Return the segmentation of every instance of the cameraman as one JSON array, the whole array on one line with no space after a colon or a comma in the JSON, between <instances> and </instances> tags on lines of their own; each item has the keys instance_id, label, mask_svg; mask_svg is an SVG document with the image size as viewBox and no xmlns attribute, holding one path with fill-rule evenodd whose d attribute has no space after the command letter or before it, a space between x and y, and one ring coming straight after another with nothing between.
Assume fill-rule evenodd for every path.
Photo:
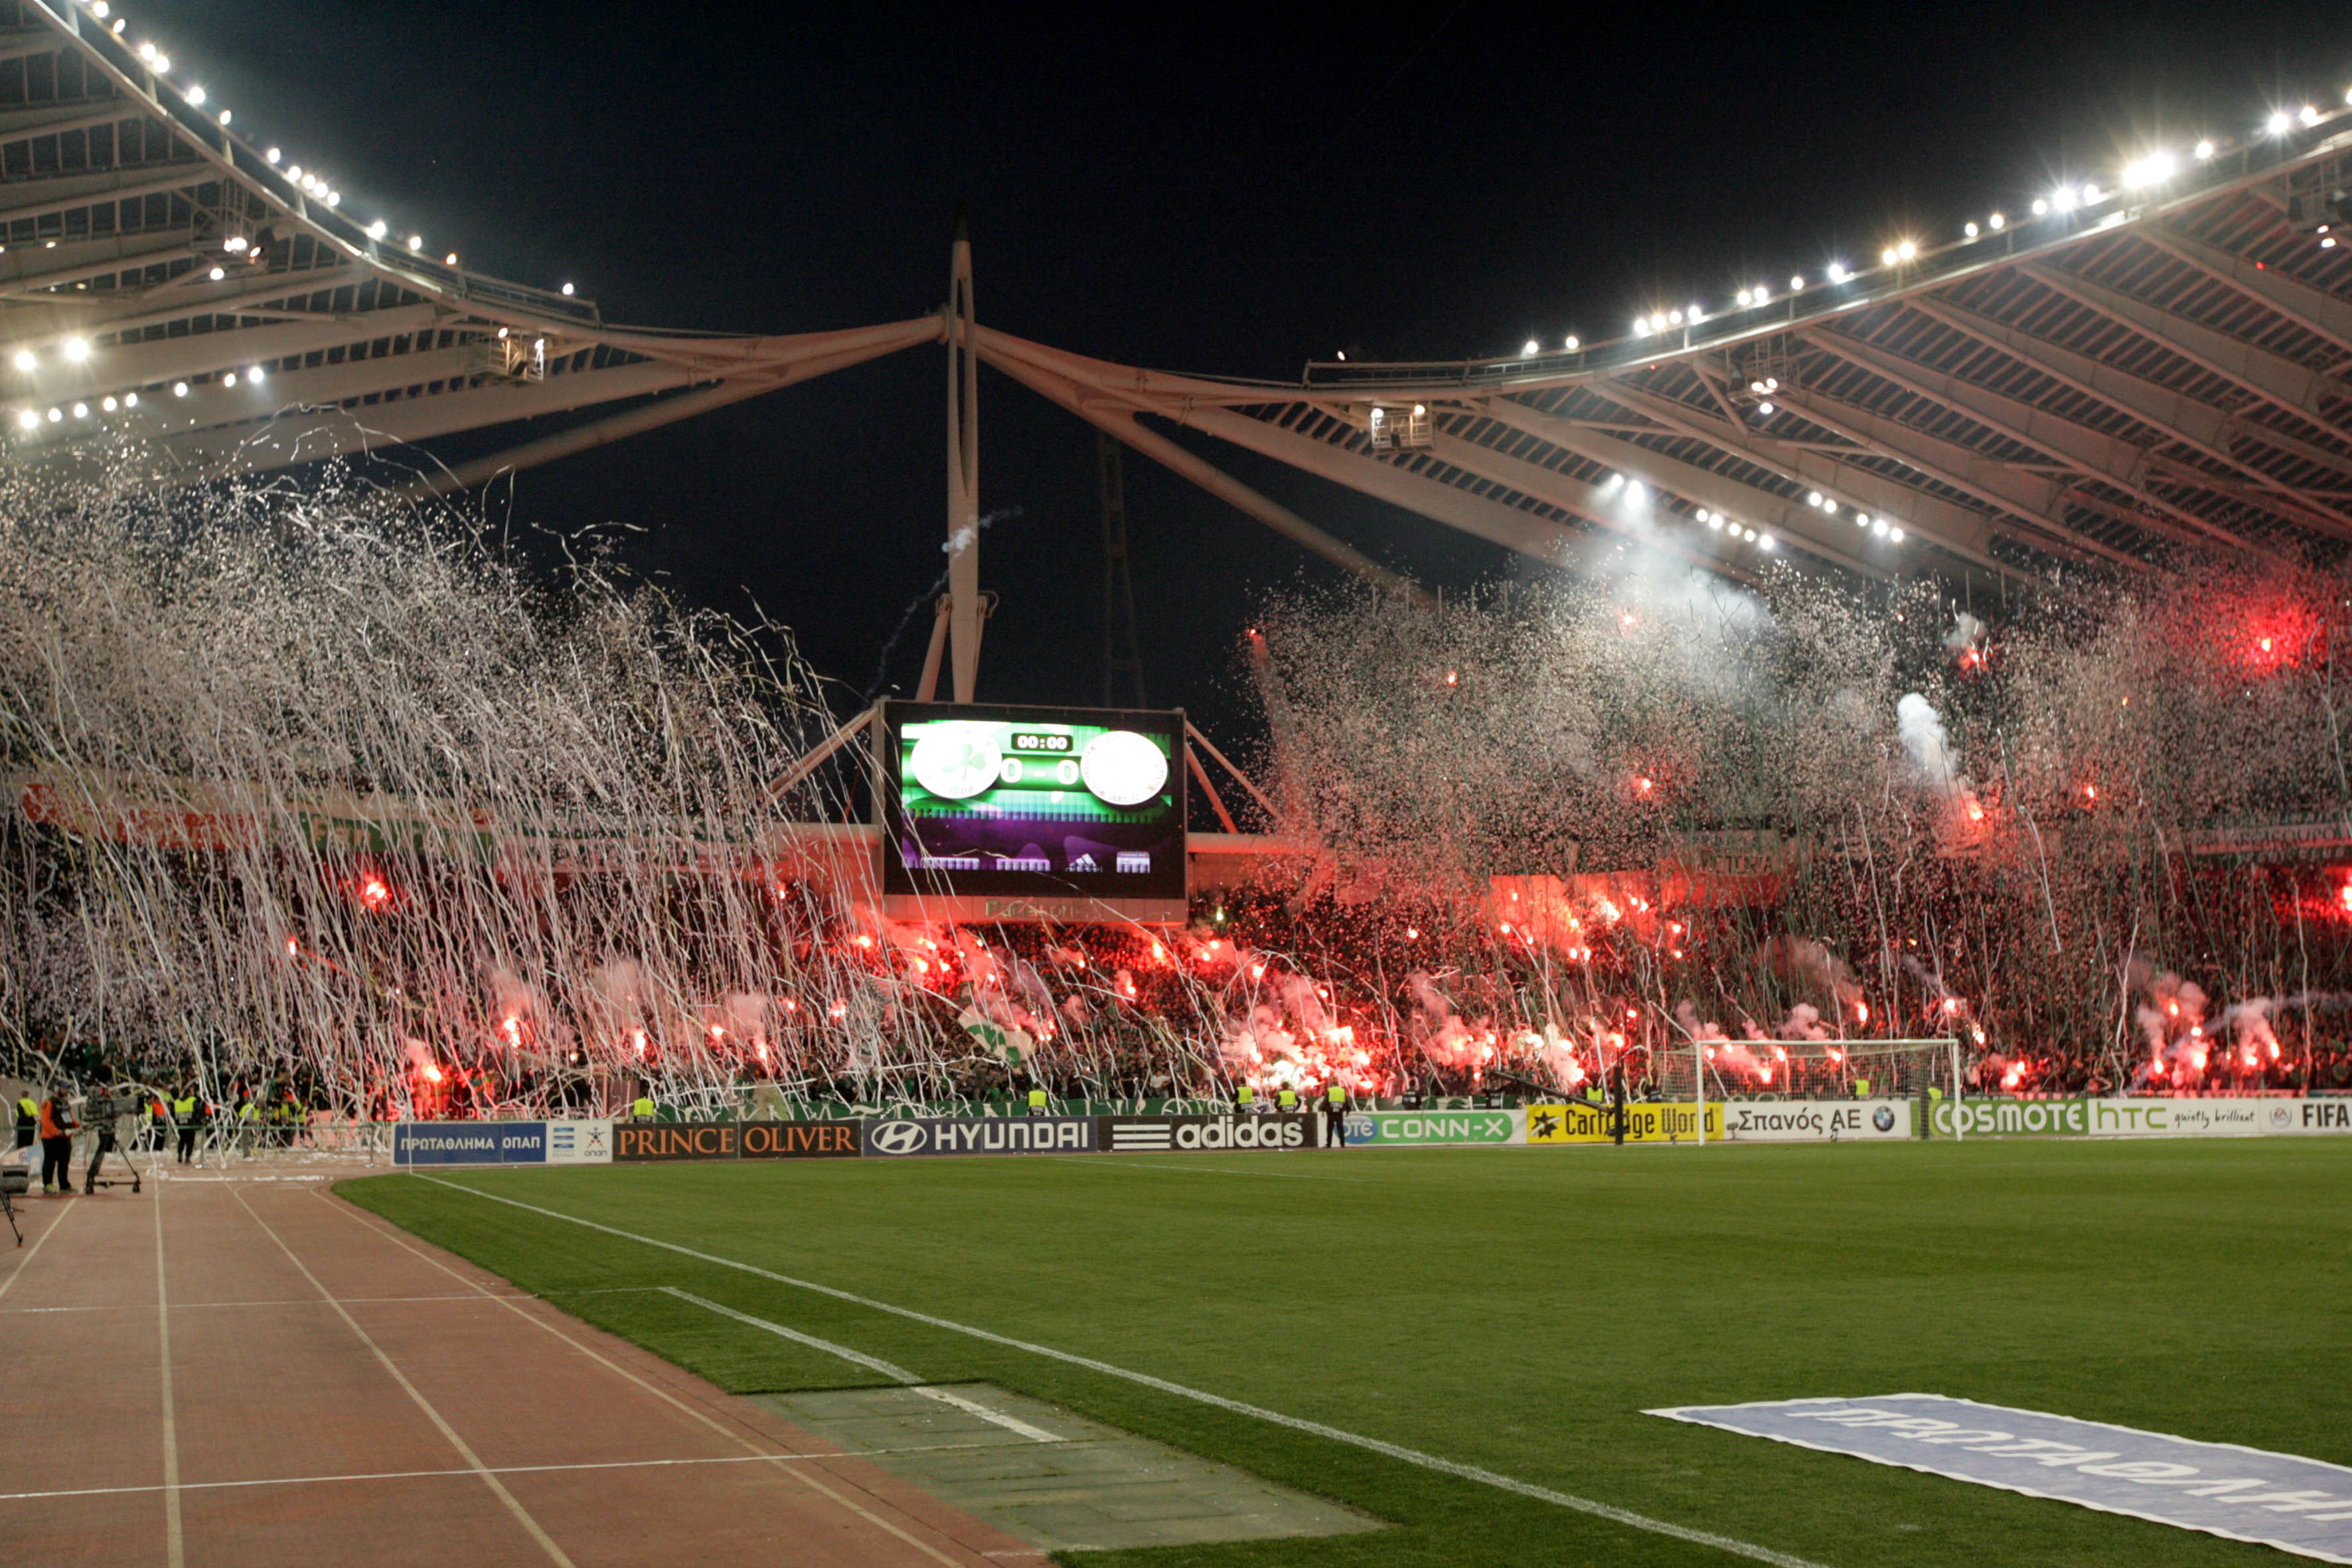
<instances>
[{"instance_id":1,"label":"cameraman","mask_svg":"<svg viewBox=\"0 0 2352 1568\"><path fill-rule=\"evenodd\" d=\"M43 1157L42 1184L44 1196L58 1191L68 1196L73 1194L68 1172L73 1133L79 1129L61 1085L52 1085L37 1109L37 1124Z\"/></svg>"}]
</instances>

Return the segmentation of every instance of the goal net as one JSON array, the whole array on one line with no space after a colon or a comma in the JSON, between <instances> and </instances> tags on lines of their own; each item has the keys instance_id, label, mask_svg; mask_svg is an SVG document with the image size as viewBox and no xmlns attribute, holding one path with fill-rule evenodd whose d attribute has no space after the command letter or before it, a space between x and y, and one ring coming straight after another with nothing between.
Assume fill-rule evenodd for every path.
<instances>
[{"instance_id":1,"label":"goal net","mask_svg":"<svg viewBox=\"0 0 2352 1568\"><path fill-rule=\"evenodd\" d=\"M1748 1040L1706 1039L1684 1042L1659 1053L1654 1065L1660 1091L1675 1100L1748 1099L1808 1100L1924 1098L1931 1091L1952 1097L1960 1060L1956 1041L1944 1039Z\"/></svg>"}]
</instances>

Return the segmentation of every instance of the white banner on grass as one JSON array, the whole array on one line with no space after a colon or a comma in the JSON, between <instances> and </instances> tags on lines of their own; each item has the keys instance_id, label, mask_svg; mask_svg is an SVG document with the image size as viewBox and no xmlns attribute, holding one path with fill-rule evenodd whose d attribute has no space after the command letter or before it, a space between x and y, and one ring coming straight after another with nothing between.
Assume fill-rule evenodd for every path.
<instances>
[{"instance_id":1,"label":"white banner on grass","mask_svg":"<svg viewBox=\"0 0 2352 1568\"><path fill-rule=\"evenodd\" d=\"M2333 1563L2352 1563L2352 1468L2294 1456L1931 1394L1903 1394L1853 1400L1820 1398L1654 1409L1645 1413L2243 1541Z\"/></svg>"},{"instance_id":2,"label":"white banner on grass","mask_svg":"<svg viewBox=\"0 0 2352 1568\"><path fill-rule=\"evenodd\" d=\"M1847 1100L1768 1101L1728 1100L1723 1107L1722 1136L1728 1141L1815 1142L1904 1139L1912 1136L1914 1106L1908 1100L1872 1099Z\"/></svg>"}]
</instances>

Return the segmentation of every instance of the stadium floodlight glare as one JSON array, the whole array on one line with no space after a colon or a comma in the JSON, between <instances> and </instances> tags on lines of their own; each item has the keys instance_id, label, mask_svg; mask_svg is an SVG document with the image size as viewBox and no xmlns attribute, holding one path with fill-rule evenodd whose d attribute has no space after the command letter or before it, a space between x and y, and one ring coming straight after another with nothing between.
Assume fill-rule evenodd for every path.
<instances>
[{"instance_id":1,"label":"stadium floodlight glare","mask_svg":"<svg viewBox=\"0 0 2352 1568\"><path fill-rule=\"evenodd\" d=\"M1848 280L1851 276L1849 269L1841 262L1832 261L1826 268L1826 275L1832 284L1842 284Z\"/></svg>"},{"instance_id":2,"label":"stadium floodlight glare","mask_svg":"<svg viewBox=\"0 0 2352 1568\"><path fill-rule=\"evenodd\" d=\"M79 419L88 417L89 410L87 402L77 402L72 406L72 412L75 418Z\"/></svg>"},{"instance_id":3,"label":"stadium floodlight glare","mask_svg":"<svg viewBox=\"0 0 2352 1568\"><path fill-rule=\"evenodd\" d=\"M37 428L40 422L40 416L37 411L26 408L19 413L17 422L20 427L28 430Z\"/></svg>"},{"instance_id":4,"label":"stadium floodlight glare","mask_svg":"<svg viewBox=\"0 0 2352 1568\"><path fill-rule=\"evenodd\" d=\"M225 128L232 122L233 116L232 111L224 108L217 116L217 122Z\"/></svg>"},{"instance_id":5,"label":"stadium floodlight glare","mask_svg":"<svg viewBox=\"0 0 2352 1568\"><path fill-rule=\"evenodd\" d=\"M59 407L52 406L47 411L47 417L50 423L60 423L63 418L63 412Z\"/></svg>"},{"instance_id":6,"label":"stadium floodlight glare","mask_svg":"<svg viewBox=\"0 0 2352 1568\"><path fill-rule=\"evenodd\" d=\"M210 280L220 281L224 279L226 275L225 269L219 267L215 267L209 269L208 276Z\"/></svg>"},{"instance_id":7,"label":"stadium floodlight glare","mask_svg":"<svg viewBox=\"0 0 2352 1568\"><path fill-rule=\"evenodd\" d=\"M89 360L91 354L91 346L86 338L76 336L67 338L61 346L66 358L78 363Z\"/></svg>"},{"instance_id":8,"label":"stadium floodlight glare","mask_svg":"<svg viewBox=\"0 0 2352 1568\"><path fill-rule=\"evenodd\" d=\"M1758 406L1758 414L1759 417L1770 417L1776 411L1776 405L1769 401L1760 403Z\"/></svg>"},{"instance_id":9,"label":"stadium floodlight glare","mask_svg":"<svg viewBox=\"0 0 2352 1568\"><path fill-rule=\"evenodd\" d=\"M1628 500L1637 505L1646 502L1648 492L1646 485L1638 480L1629 480L1625 487L1625 493Z\"/></svg>"},{"instance_id":10,"label":"stadium floodlight glare","mask_svg":"<svg viewBox=\"0 0 2352 1568\"><path fill-rule=\"evenodd\" d=\"M224 374L222 377L222 383L224 386L233 387L238 384L238 374L233 370Z\"/></svg>"},{"instance_id":11,"label":"stadium floodlight glare","mask_svg":"<svg viewBox=\"0 0 2352 1568\"><path fill-rule=\"evenodd\" d=\"M142 42L138 47L136 52L141 61L152 63L155 59L157 53L156 47L151 42Z\"/></svg>"},{"instance_id":12,"label":"stadium floodlight glare","mask_svg":"<svg viewBox=\"0 0 2352 1568\"><path fill-rule=\"evenodd\" d=\"M572 297L575 291L574 284L567 281L562 285L560 292L563 297Z\"/></svg>"},{"instance_id":13,"label":"stadium floodlight glare","mask_svg":"<svg viewBox=\"0 0 2352 1568\"><path fill-rule=\"evenodd\" d=\"M1676 326L1683 324L1684 318L1683 312L1678 309L1667 311L1667 320L1669 324Z\"/></svg>"},{"instance_id":14,"label":"stadium floodlight glare","mask_svg":"<svg viewBox=\"0 0 2352 1568\"><path fill-rule=\"evenodd\" d=\"M1540 345L1538 340L1531 338L1523 344L1521 352L1521 357L1532 357L1539 352ZM450 258L453 264L455 259L454 254Z\"/></svg>"},{"instance_id":15,"label":"stadium floodlight glare","mask_svg":"<svg viewBox=\"0 0 2352 1568\"><path fill-rule=\"evenodd\" d=\"M408 248L413 252L422 252L424 241L422 235L411 235L407 240Z\"/></svg>"},{"instance_id":16,"label":"stadium floodlight glare","mask_svg":"<svg viewBox=\"0 0 2352 1568\"><path fill-rule=\"evenodd\" d=\"M2301 107L2297 115L2298 121L2305 127L2315 126L2320 117L2315 107L2307 104Z\"/></svg>"},{"instance_id":17,"label":"stadium floodlight glare","mask_svg":"<svg viewBox=\"0 0 2352 1568\"><path fill-rule=\"evenodd\" d=\"M2094 205L2105 199L2109 193L2105 192L2096 184L2087 183L2082 187L2081 195L2084 205Z\"/></svg>"},{"instance_id":18,"label":"stadium floodlight glare","mask_svg":"<svg viewBox=\"0 0 2352 1568\"><path fill-rule=\"evenodd\" d=\"M37 357L29 350L19 350L14 357L15 367L21 372L31 372L37 368Z\"/></svg>"},{"instance_id":19,"label":"stadium floodlight glare","mask_svg":"<svg viewBox=\"0 0 2352 1568\"><path fill-rule=\"evenodd\" d=\"M1768 532L1759 535L1758 541L1760 550L1767 552L1772 552L1776 547L1776 541L1774 536Z\"/></svg>"},{"instance_id":20,"label":"stadium floodlight glare","mask_svg":"<svg viewBox=\"0 0 2352 1568\"><path fill-rule=\"evenodd\" d=\"M1895 265L1896 260L1896 255L1895 249L1891 247L1882 250L1882 265L1891 267Z\"/></svg>"},{"instance_id":21,"label":"stadium floodlight glare","mask_svg":"<svg viewBox=\"0 0 2352 1568\"><path fill-rule=\"evenodd\" d=\"M1818 509L1822 505L1823 500L1822 493L1817 490L1809 491L1805 499L1808 506Z\"/></svg>"},{"instance_id":22,"label":"stadium floodlight glare","mask_svg":"<svg viewBox=\"0 0 2352 1568\"><path fill-rule=\"evenodd\" d=\"M206 100L205 89L200 85L192 84L184 94L185 101L193 107L201 107Z\"/></svg>"},{"instance_id":23,"label":"stadium floodlight glare","mask_svg":"<svg viewBox=\"0 0 2352 1568\"><path fill-rule=\"evenodd\" d=\"M1580 346L1579 337L1574 334L1569 334L1564 341L1564 351L1570 353L1577 352Z\"/></svg>"},{"instance_id":24,"label":"stadium floodlight glare","mask_svg":"<svg viewBox=\"0 0 2352 1568\"><path fill-rule=\"evenodd\" d=\"M140 400L138 395L134 392L123 394L123 404L126 408L134 408L138 406Z\"/></svg>"},{"instance_id":25,"label":"stadium floodlight glare","mask_svg":"<svg viewBox=\"0 0 2352 1568\"><path fill-rule=\"evenodd\" d=\"M263 371L259 365L248 367L246 373L247 380L255 384L259 384L263 379Z\"/></svg>"},{"instance_id":26,"label":"stadium floodlight glare","mask_svg":"<svg viewBox=\"0 0 2352 1568\"><path fill-rule=\"evenodd\" d=\"M379 219L369 225L365 231L369 238L381 241L388 232L388 225L384 220Z\"/></svg>"},{"instance_id":27,"label":"stadium floodlight glare","mask_svg":"<svg viewBox=\"0 0 2352 1568\"><path fill-rule=\"evenodd\" d=\"M1702 323L1707 319L1705 311L1699 304L1694 303L1686 308L1685 318L1689 324L1695 326Z\"/></svg>"},{"instance_id":28,"label":"stadium floodlight glare","mask_svg":"<svg viewBox=\"0 0 2352 1568\"><path fill-rule=\"evenodd\" d=\"M281 150L275 145L267 149L265 154L266 161L272 165L278 164L281 159Z\"/></svg>"},{"instance_id":29,"label":"stadium floodlight glare","mask_svg":"<svg viewBox=\"0 0 2352 1568\"><path fill-rule=\"evenodd\" d=\"M1805 286L1805 280L1802 274L1790 276L1790 288L1792 292L1801 292Z\"/></svg>"},{"instance_id":30,"label":"stadium floodlight glare","mask_svg":"<svg viewBox=\"0 0 2352 1568\"><path fill-rule=\"evenodd\" d=\"M1857 527L1865 531L1871 528L1873 520L1867 512L1856 512L1855 519Z\"/></svg>"},{"instance_id":31,"label":"stadium floodlight glare","mask_svg":"<svg viewBox=\"0 0 2352 1568\"><path fill-rule=\"evenodd\" d=\"M103 410L110 413L116 411L120 405L118 398L110 395L102 399L100 405Z\"/></svg>"},{"instance_id":32,"label":"stadium floodlight glare","mask_svg":"<svg viewBox=\"0 0 2352 1568\"><path fill-rule=\"evenodd\" d=\"M1737 305L1744 308L1749 306L1751 302L1751 291L1743 288L1736 293L1735 298Z\"/></svg>"},{"instance_id":33,"label":"stadium floodlight glare","mask_svg":"<svg viewBox=\"0 0 2352 1568\"><path fill-rule=\"evenodd\" d=\"M154 70L159 73L168 73L171 68L171 61L168 56L159 51L155 56L152 62Z\"/></svg>"},{"instance_id":34,"label":"stadium floodlight glare","mask_svg":"<svg viewBox=\"0 0 2352 1568\"><path fill-rule=\"evenodd\" d=\"M2046 216L2051 209L2049 201L2045 198L2036 197L2032 203L2031 209L2033 216Z\"/></svg>"},{"instance_id":35,"label":"stadium floodlight glare","mask_svg":"<svg viewBox=\"0 0 2352 1568\"><path fill-rule=\"evenodd\" d=\"M1907 262L1915 258L1917 253L1917 247L1914 240L1906 238L1898 243L1895 248L1897 258L1902 261Z\"/></svg>"},{"instance_id":36,"label":"stadium floodlight glare","mask_svg":"<svg viewBox=\"0 0 2352 1568\"><path fill-rule=\"evenodd\" d=\"M1883 538L1887 535L1889 525L1882 519L1874 522L1872 531L1875 536Z\"/></svg>"},{"instance_id":37,"label":"stadium floodlight glare","mask_svg":"<svg viewBox=\"0 0 2352 1568\"><path fill-rule=\"evenodd\" d=\"M2079 198L2076 190L2071 185L2061 185L2052 194L2051 204L2054 210L2063 213L2072 211L2077 204Z\"/></svg>"},{"instance_id":38,"label":"stadium floodlight glare","mask_svg":"<svg viewBox=\"0 0 2352 1568\"><path fill-rule=\"evenodd\" d=\"M174 382L173 392L175 397L186 397L189 393L189 384L184 381Z\"/></svg>"},{"instance_id":39,"label":"stadium floodlight glare","mask_svg":"<svg viewBox=\"0 0 2352 1568\"><path fill-rule=\"evenodd\" d=\"M1987 224L1990 229L1995 232L2004 230L2007 221L2004 215L1997 211L1989 215Z\"/></svg>"},{"instance_id":40,"label":"stadium floodlight glare","mask_svg":"<svg viewBox=\"0 0 2352 1568\"><path fill-rule=\"evenodd\" d=\"M2147 155L2125 166L2122 172L2123 183L2126 188L2137 189L2161 183L2170 178L2176 170L2176 162L2171 153L2159 151Z\"/></svg>"},{"instance_id":41,"label":"stadium floodlight glare","mask_svg":"<svg viewBox=\"0 0 2352 1568\"><path fill-rule=\"evenodd\" d=\"M2285 135L2291 128L2291 118L2284 110L2279 110L2270 114L2264 124L2265 132L2274 137Z\"/></svg>"},{"instance_id":42,"label":"stadium floodlight glare","mask_svg":"<svg viewBox=\"0 0 2352 1568\"><path fill-rule=\"evenodd\" d=\"M1904 542L1905 534L1903 530L1899 526L1889 528L1887 536L1890 542L1898 543Z\"/></svg>"},{"instance_id":43,"label":"stadium floodlight glare","mask_svg":"<svg viewBox=\"0 0 2352 1568\"><path fill-rule=\"evenodd\" d=\"M1966 238L1973 240L1979 236L1979 226L1975 221L1971 220L1964 224L1963 232Z\"/></svg>"},{"instance_id":44,"label":"stadium floodlight glare","mask_svg":"<svg viewBox=\"0 0 2352 1568\"><path fill-rule=\"evenodd\" d=\"M2200 161L2210 160L2215 153L2215 144L2210 140L2199 140L2193 150L2193 156Z\"/></svg>"}]
</instances>

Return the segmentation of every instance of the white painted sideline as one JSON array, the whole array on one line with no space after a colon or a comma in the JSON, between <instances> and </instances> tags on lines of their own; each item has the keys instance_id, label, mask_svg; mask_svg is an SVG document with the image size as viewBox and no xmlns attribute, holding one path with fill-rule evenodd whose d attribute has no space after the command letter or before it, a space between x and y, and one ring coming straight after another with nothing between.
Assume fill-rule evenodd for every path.
<instances>
[{"instance_id":1,"label":"white painted sideline","mask_svg":"<svg viewBox=\"0 0 2352 1568\"><path fill-rule=\"evenodd\" d=\"M1187 1399L1356 1447L1422 1468L1610 1521L1632 1528L1706 1546L1780 1568L1826 1568L1810 1560L1723 1535L1663 1521L1379 1439L1231 1399L1088 1357L1012 1338L912 1310L491 1193L415 1171L414 1177L481 1198L960 1334L1062 1362Z\"/></svg>"},{"instance_id":2,"label":"white painted sideline","mask_svg":"<svg viewBox=\"0 0 2352 1568\"><path fill-rule=\"evenodd\" d=\"M915 1374L884 1360L743 1312L677 1288L656 1287L662 1292L743 1323L831 1354L876 1372L923 1397L958 1408L1037 1443L1060 1443L1064 1438L950 1390L922 1383Z\"/></svg>"}]
</instances>

